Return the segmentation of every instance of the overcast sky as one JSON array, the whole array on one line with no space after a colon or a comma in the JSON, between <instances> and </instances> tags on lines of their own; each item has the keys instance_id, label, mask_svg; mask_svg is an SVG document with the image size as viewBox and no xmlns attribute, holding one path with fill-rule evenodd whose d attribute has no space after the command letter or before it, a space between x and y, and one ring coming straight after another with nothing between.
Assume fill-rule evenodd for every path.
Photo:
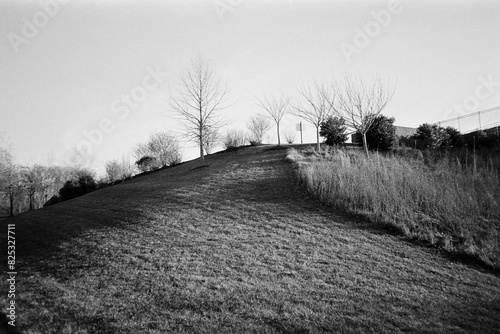
<instances>
[{"instance_id":1,"label":"overcast sky","mask_svg":"<svg viewBox=\"0 0 500 334\"><path fill-rule=\"evenodd\" d=\"M228 128L244 128L249 116L260 111L256 103L256 96L285 92L293 96L300 81L313 77L328 80L349 75L372 77L375 73L396 83L396 93L383 114L395 117L397 125L416 127L423 122L434 122L480 110L500 106L500 1L304 1L292 0L272 1L234 0L174 1L82 1L46 1L0 0L0 132L6 133L12 142L16 161L24 164L45 163L64 164L66 154L87 139L85 132L95 135L91 147L98 170L104 161L119 158L154 131L179 129L168 115L168 92L176 87L180 71L199 55L211 61L216 71L227 83L233 105L225 111L226 117L234 121ZM499 112L482 115L482 125L500 121ZM198 151L185 141L185 159L194 158ZM462 130L478 126L476 117L461 121ZM298 118L287 116L284 128L294 128ZM307 141L315 141L313 126L308 126L305 133ZM126 101L126 96L134 94L139 101ZM277 141L271 130L269 140ZM130 112L115 112L119 108Z\"/></svg>"}]
</instances>

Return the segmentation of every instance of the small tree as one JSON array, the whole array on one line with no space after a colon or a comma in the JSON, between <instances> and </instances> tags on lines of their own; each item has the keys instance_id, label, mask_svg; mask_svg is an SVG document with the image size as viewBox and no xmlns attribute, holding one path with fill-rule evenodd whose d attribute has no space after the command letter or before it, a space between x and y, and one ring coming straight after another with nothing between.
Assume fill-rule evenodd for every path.
<instances>
[{"instance_id":1,"label":"small tree","mask_svg":"<svg viewBox=\"0 0 500 334\"><path fill-rule=\"evenodd\" d=\"M250 132L250 142L254 144L261 144L265 132L271 127L270 119L262 115L257 115L251 117L247 123L247 127Z\"/></svg>"},{"instance_id":2,"label":"small tree","mask_svg":"<svg viewBox=\"0 0 500 334\"><path fill-rule=\"evenodd\" d=\"M368 147L366 135L376 118L383 110L392 98L394 90L389 87L389 84L385 85L379 77L375 78L371 83L367 83L360 78L349 77L345 77L342 91L338 95L334 108L339 115L344 118L347 126L353 129L361 134L364 148L368 156Z\"/></svg>"},{"instance_id":3,"label":"small tree","mask_svg":"<svg viewBox=\"0 0 500 334\"><path fill-rule=\"evenodd\" d=\"M345 124L345 119L338 117L331 116L320 124L320 135L325 138L325 144L330 146L334 146L343 145L347 139L347 133L346 135L347 128Z\"/></svg>"},{"instance_id":4,"label":"small tree","mask_svg":"<svg viewBox=\"0 0 500 334\"><path fill-rule=\"evenodd\" d=\"M114 182L118 180L122 179L123 171L122 164L120 164L117 160L114 160L107 162L105 168L108 180L113 183Z\"/></svg>"},{"instance_id":5,"label":"small tree","mask_svg":"<svg viewBox=\"0 0 500 334\"><path fill-rule=\"evenodd\" d=\"M277 128L278 146L281 144L280 139L280 124L283 117L288 111L287 108L288 108L290 99L282 94L278 97L269 97L265 96L261 99L258 100L258 105L266 111L271 119L276 123Z\"/></svg>"},{"instance_id":6,"label":"small tree","mask_svg":"<svg viewBox=\"0 0 500 334\"><path fill-rule=\"evenodd\" d=\"M23 185L19 167L13 164L12 164L7 172L5 176L4 182L1 191L5 194L9 201L9 212L10 216L14 216L14 204L15 202L23 192Z\"/></svg>"},{"instance_id":7,"label":"small tree","mask_svg":"<svg viewBox=\"0 0 500 334\"><path fill-rule=\"evenodd\" d=\"M50 185L52 181L49 176L44 167L39 165L36 165L32 167L25 167L21 169L21 181L22 187L28 197L29 201L29 210L33 210L35 205L35 197L37 194L44 193Z\"/></svg>"},{"instance_id":8,"label":"small tree","mask_svg":"<svg viewBox=\"0 0 500 334\"><path fill-rule=\"evenodd\" d=\"M381 151L385 151L390 150L393 146L396 138L395 135L396 129L394 125L395 119L387 117L381 114L374 117L374 119L370 128L366 134L366 138L369 150Z\"/></svg>"},{"instance_id":9,"label":"small tree","mask_svg":"<svg viewBox=\"0 0 500 334\"><path fill-rule=\"evenodd\" d=\"M3 193L7 198L9 202L9 212L12 217L14 214L14 203L23 190L21 182L21 177L20 172L18 166L13 163L12 155L8 149L0 146L0 193Z\"/></svg>"},{"instance_id":10,"label":"small tree","mask_svg":"<svg viewBox=\"0 0 500 334\"><path fill-rule=\"evenodd\" d=\"M225 123L218 117L218 113L223 109L227 108L227 91L224 85L222 85L219 77L215 75L213 68L208 62L200 57L196 60L191 62L190 68L186 69L181 77L181 80L177 94L173 95L170 101L170 109L184 122L187 136L199 143L200 157L204 162L204 146L206 142L205 137L207 131L221 128Z\"/></svg>"},{"instance_id":11,"label":"small tree","mask_svg":"<svg viewBox=\"0 0 500 334\"><path fill-rule=\"evenodd\" d=\"M329 116L331 116L335 109L335 99L336 93L334 88L328 88L325 84L315 81L311 84L303 85L299 88L299 94L302 98L303 101L299 102L294 106L295 114L314 125L316 129L317 145L317 150L320 151L320 127L323 122L327 120Z\"/></svg>"}]
</instances>

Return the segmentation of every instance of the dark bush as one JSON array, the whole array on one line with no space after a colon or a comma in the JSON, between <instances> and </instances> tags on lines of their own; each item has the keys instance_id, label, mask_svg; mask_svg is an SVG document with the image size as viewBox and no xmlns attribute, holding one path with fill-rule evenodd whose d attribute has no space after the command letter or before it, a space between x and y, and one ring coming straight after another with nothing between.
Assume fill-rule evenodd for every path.
<instances>
[{"instance_id":1,"label":"dark bush","mask_svg":"<svg viewBox=\"0 0 500 334\"><path fill-rule=\"evenodd\" d=\"M366 138L369 150L382 151L386 151L390 150L393 146L396 139L395 133L396 131L394 124L395 119L387 117L383 115L379 115L375 117L373 122L370 128L366 134Z\"/></svg>"},{"instance_id":2,"label":"dark bush","mask_svg":"<svg viewBox=\"0 0 500 334\"><path fill-rule=\"evenodd\" d=\"M343 145L347 139L347 135L346 132L347 128L345 125L345 121L343 118L330 116L328 119L321 123L320 128L320 136L325 137L325 144L330 146Z\"/></svg>"},{"instance_id":3,"label":"dark bush","mask_svg":"<svg viewBox=\"0 0 500 334\"><path fill-rule=\"evenodd\" d=\"M419 126L416 133L412 138L417 141L417 148L422 149L435 149L439 148L446 147L450 140L450 137L446 129L441 127L436 124L432 124L424 123Z\"/></svg>"},{"instance_id":4,"label":"dark bush","mask_svg":"<svg viewBox=\"0 0 500 334\"><path fill-rule=\"evenodd\" d=\"M463 139L466 146L472 149L475 146L476 149L481 148L500 148L500 135L494 132L476 131L463 135Z\"/></svg>"},{"instance_id":5,"label":"dark bush","mask_svg":"<svg viewBox=\"0 0 500 334\"><path fill-rule=\"evenodd\" d=\"M69 200L70 199L81 196L92 191L96 190L97 186L95 181L92 175L88 174L88 175L82 174L78 176L78 180L68 180L64 185L59 191L61 201Z\"/></svg>"},{"instance_id":6,"label":"dark bush","mask_svg":"<svg viewBox=\"0 0 500 334\"><path fill-rule=\"evenodd\" d=\"M140 171L142 172L146 172L156 170L160 168L160 165L157 159L153 157L147 156L143 157L137 161L135 163Z\"/></svg>"},{"instance_id":7,"label":"dark bush","mask_svg":"<svg viewBox=\"0 0 500 334\"><path fill-rule=\"evenodd\" d=\"M446 147L460 148L460 147L464 146L465 142L463 137L459 130L456 129L452 127L446 127L445 130L448 136L448 137L447 141L445 141L443 146Z\"/></svg>"}]
</instances>

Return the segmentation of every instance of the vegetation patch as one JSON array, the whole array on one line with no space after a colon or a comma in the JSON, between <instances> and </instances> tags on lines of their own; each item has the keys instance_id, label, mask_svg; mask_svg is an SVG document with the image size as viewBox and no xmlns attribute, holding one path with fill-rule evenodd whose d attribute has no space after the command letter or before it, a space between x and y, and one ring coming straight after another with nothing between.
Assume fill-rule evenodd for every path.
<instances>
[{"instance_id":1,"label":"vegetation patch","mask_svg":"<svg viewBox=\"0 0 500 334\"><path fill-rule=\"evenodd\" d=\"M290 152L289 158L296 162L298 177L307 190L323 202L355 214L360 214L373 221L388 224L395 227L405 235L425 241L455 253L471 255L496 269L500 269L500 179L498 171L495 167L478 169L464 167L458 162L453 163L448 159L434 160L432 164L426 164L421 160L398 155L387 156L373 152L369 157L359 151L327 150L320 154L313 152Z\"/></svg>"}]
</instances>

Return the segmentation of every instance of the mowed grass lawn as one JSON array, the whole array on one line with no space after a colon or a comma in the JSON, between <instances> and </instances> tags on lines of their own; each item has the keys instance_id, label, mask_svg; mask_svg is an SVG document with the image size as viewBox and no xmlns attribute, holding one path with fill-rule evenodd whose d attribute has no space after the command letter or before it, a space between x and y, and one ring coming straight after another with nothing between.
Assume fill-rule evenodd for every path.
<instances>
[{"instance_id":1,"label":"mowed grass lawn","mask_svg":"<svg viewBox=\"0 0 500 334\"><path fill-rule=\"evenodd\" d=\"M401 332L487 333L500 332L500 276L460 262L453 262L435 250L418 245L375 226L335 211L306 196L293 179L292 164L286 160L287 149L264 146L247 148L208 156L205 168L195 160L69 201L2 221L2 230L7 223L15 223L18 271L16 302L19 328L25 333L305 333L329 332L362 333ZM7 299L7 283L2 279L0 299L5 313ZM1 250L6 253L5 237L1 239Z\"/></svg>"}]
</instances>

